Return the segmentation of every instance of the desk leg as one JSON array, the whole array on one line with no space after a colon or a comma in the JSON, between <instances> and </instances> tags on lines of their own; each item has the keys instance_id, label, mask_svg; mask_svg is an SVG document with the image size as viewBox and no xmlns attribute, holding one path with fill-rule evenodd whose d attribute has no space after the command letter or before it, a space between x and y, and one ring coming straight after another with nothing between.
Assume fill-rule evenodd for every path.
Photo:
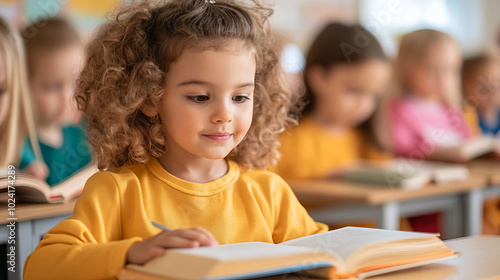
<instances>
[{"instance_id":1,"label":"desk leg","mask_svg":"<svg viewBox=\"0 0 500 280\"><path fill-rule=\"evenodd\" d=\"M483 203L483 199L481 190L474 189L465 194L466 206L466 235L477 235L481 234L482 230Z\"/></svg>"},{"instance_id":2,"label":"desk leg","mask_svg":"<svg viewBox=\"0 0 500 280\"><path fill-rule=\"evenodd\" d=\"M379 220L378 225L378 227L382 229L395 230L399 230L400 226L399 221L400 215L400 211L398 202L388 202L381 205L381 206L380 212L381 211Z\"/></svg>"},{"instance_id":3,"label":"desk leg","mask_svg":"<svg viewBox=\"0 0 500 280\"><path fill-rule=\"evenodd\" d=\"M445 206L444 219L442 222L442 229L444 229L444 233L441 237L446 239L457 238L463 236L463 232L464 228L462 218L463 213L463 209L461 201L459 196L454 197L456 198L443 199L442 205ZM448 203L445 202L448 201Z\"/></svg>"}]
</instances>

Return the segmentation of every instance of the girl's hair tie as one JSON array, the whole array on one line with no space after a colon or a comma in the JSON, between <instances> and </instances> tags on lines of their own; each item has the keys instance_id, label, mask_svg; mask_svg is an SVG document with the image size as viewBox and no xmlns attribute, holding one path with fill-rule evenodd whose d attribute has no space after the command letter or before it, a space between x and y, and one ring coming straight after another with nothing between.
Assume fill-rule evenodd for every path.
<instances>
[{"instance_id":1,"label":"girl's hair tie","mask_svg":"<svg viewBox=\"0 0 500 280\"><path fill-rule=\"evenodd\" d=\"M215 4L217 2L214 0L205 0L205 3Z\"/></svg>"}]
</instances>

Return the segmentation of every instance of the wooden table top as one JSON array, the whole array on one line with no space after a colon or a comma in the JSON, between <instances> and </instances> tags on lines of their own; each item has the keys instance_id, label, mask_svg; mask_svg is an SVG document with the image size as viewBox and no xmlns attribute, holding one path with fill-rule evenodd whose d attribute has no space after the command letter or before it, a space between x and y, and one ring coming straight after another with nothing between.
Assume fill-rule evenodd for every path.
<instances>
[{"instance_id":1,"label":"wooden table top","mask_svg":"<svg viewBox=\"0 0 500 280\"><path fill-rule=\"evenodd\" d=\"M43 218L56 216L68 214L72 213L77 199L74 199L66 203L16 203L15 212L16 216L9 216L9 211L7 211L8 207L5 201L0 201L0 207L6 211L0 211L0 223L7 223L7 218L11 218L16 217L18 222L27 220Z\"/></svg>"},{"instance_id":2,"label":"wooden table top","mask_svg":"<svg viewBox=\"0 0 500 280\"><path fill-rule=\"evenodd\" d=\"M497 186L500 185L500 159L477 159L473 160L467 164L470 169L472 174L483 175L488 176L488 180L489 185Z\"/></svg>"},{"instance_id":3,"label":"wooden table top","mask_svg":"<svg viewBox=\"0 0 500 280\"><path fill-rule=\"evenodd\" d=\"M291 187L301 202L306 202L314 200L317 204L335 202L337 205L359 203L363 204L376 205L393 201L400 201L419 198L464 192L474 189L487 187L487 176L484 175L472 174L469 179L450 183L440 184L430 184L420 189L412 190L405 190L384 186L380 186L361 184L332 180L300 180L288 181Z\"/></svg>"}]
</instances>

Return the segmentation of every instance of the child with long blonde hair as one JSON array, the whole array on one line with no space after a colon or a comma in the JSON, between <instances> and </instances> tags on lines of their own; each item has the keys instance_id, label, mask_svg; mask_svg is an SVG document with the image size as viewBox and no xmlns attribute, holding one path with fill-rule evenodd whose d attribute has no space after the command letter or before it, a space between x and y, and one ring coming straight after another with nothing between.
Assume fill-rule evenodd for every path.
<instances>
[{"instance_id":1,"label":"child with long blonde hair","mask_svg":"<svg viewBox=\"0 0 500 280\"><path fill-rule=\"evenodd\" d=\"M401 42L399 52L395 62L395 73L397 89L396 96L391 102L389 108L389 119L393 150L399 156L410 158L415 160L432 159L439 160L439 149L459 145L474 136L462 110L460 90L460 72L462 61L460 49L454 39L449 35L439 31L427 29L415 31L404 36ZM435 213L411 218L412 227L417 231L434 232L439 232L439 214Z\"/></svg>"},{"instance_id":2,"label":"child with long blonde hair","mask_svg":"<svg viewBox=\"0 0 500 280\"><path fill-rule=\"evenodd\" d=\"M390 108L390 121L394 151L400 156L407 157L419 160L427 158L432 158L434 153L441 148L458 145L473 136L461 109L460 92L460 72L462 60L459 47L452 37L447 34L434 30L426 29L416 31L406 35L402 40L397 58L395 63L399 97L392 102Z\"/></svg>"},{"instance_id":3,"label":"child with long blonde hair","mask_svg":"<svg viewBox=\"0 0 500 280\"><path fill-rule=\"evenodd\" d=\"M25 59L23 42L18 32L12 27L2 18L0 18L0 132L0 168L3 168L10 164L17 166L19 162L20 158L21 143L29 131L29 141L34 144L34 154L41 159L41 153L37 146L37 142L27 81L25 63Z\"/></svg>"},{"instance_id":4,"label":"child with long blonde hair","mask_svg":"<svg viewBox=\"0 0 500 280\"><path fill-rule=\"evenodd\" d=\"M88 60L77 85L77 99L87 116L90 143L95 151L98 167L102 170L89 179L74 209L74 215L50 230L26 262L25 279L70 279L76 276L88 279L111 279L127 263L142 264L172 248L205 246L248 241L279 242L324 231L326 226L313 221L298 201L286 183L278 176L262 169L273 163L277 156L277 136L292 120L288 115L293 100L286 88L276 52L269 39L268 19L272 12L257 1L245 2L233 0L176 0L158 5L145 1L121 10L115 19L105 24L96 35L88 49ZM151 225L153 220L174 230L162 231Z\"/></svg>"}]
</instances>

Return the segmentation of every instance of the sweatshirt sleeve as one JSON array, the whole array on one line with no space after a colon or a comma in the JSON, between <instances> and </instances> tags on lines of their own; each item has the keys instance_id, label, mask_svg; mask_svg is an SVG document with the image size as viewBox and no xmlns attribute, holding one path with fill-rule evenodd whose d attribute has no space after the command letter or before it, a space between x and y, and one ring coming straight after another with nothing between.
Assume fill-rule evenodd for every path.
<instances>
[{"instance_id":1,"label":"sweatshirt sleeve","mask_svg":"<svg viewBox=\"0 0 500 280\"><path fill-rule=\"evenodd\" d=\"M275 192L273 196L275 208L275 225L273 233L273 239L274 243L280 243L292 239L314 234L328 231L328 226L324 224L314 221L309 215L304 207L300 203L287 183L277 175L276 177L275 183L276 185Z\"/></svg>"},{"instance_id":2,"label":"sweatshirt sleeve","mask_svg":"<svg viewBox=\"0 0 500 280\"><path fill-rule=\"evenodd\" d=\"M116 182L111 174L106 172L98 172L87 181L83 192L75 206L73 216L61 222L44 235L43 239L26 261L24 271L24 279L111 279L115 278L119 270L124 267L126 260L126 253L131 245L141 240L140 236L128 239L122 239L121 214L121 199L119 190Z\"/></svg>"}]
</instances>

